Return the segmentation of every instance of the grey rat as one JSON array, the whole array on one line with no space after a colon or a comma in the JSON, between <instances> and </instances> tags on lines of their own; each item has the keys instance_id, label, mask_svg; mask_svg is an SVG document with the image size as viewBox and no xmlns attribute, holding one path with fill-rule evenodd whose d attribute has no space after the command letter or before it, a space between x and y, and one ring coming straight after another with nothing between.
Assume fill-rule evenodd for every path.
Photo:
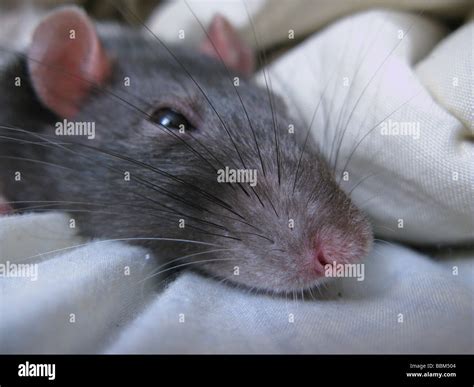
<instances>
[{"instance_id":1,"label":"grey rat","mask_svg":"<svg viewBox=\"0 0 474 387\"><path fill-rule=\"evenodd\" d=\"M337 185L317 146L304 136L305 128L289 115L282 100L256 85L244 75L250 75L252 64L251 53L224 19L216 17L200 50L164 45L138 31L121 27L113 34L101 34L83 12L73 6L54 11L36 30L26 56L14 59L0 75L1 97L0 178L3 194L16 211L68 210L83 236L105 239L124 239L150 248L160 263L198 269L212 276L254 288L278 292L287 292L313 287L323 280L325 264L357 262L366 255L372 243L372 232L368 220ZM258 184L219 182L216 175L227 167L234 170L257 170ZM58 135L57 125L63 121L95 123L95 137ZM296 135L288 132L289 124L297 126ZM16 76L22 80L21 87L14 87Z\"/></svg>"}]
</instances>

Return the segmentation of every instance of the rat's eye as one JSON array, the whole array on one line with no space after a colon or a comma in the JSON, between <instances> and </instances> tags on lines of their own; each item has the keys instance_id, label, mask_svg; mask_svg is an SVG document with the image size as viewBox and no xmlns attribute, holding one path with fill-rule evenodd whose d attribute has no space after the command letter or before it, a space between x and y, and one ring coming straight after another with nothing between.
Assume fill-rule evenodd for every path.
<instances>
[{"instance_id":1,"label":"rat's eye","mask_svg":"<svg viewBox=\"0 0 474 387\"><path fill-rule=\"evenodd\" d=\"M192 127L188 120L181 114L172 109L168 108L160 108L153 112L149 119L153 122L169 129L184 131L192 129Z\"/></svg>"}]
</instances>

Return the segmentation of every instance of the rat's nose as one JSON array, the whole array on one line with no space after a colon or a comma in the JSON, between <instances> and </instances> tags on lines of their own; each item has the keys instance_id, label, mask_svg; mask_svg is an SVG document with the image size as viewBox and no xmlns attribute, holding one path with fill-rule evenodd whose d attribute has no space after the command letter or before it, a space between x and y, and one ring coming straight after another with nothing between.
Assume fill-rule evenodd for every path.
<instances>
[{"instance_id":1,"label":"rat's nose","mask_svg":"<svg viewBox=\"0 0 474 387\"><path fill-rule=\"evenodd\" d=\"M357 242L337 230L333 229L327 232L320 232L313 242L309 259L312 272L318 276L325 276L326 267L336 264L347 264L357 262L363 253L362 249L357 244Z\"/></svg>"}]
</instances>

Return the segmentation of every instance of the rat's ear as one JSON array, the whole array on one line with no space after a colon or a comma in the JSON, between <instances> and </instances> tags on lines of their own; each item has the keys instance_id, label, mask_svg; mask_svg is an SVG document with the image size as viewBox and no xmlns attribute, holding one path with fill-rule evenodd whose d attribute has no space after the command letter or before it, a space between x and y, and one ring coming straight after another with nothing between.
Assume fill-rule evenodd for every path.
<instances>
[{"instance_id":1,"label":"rat's ear","mask_svg":"<svg viewBox=\"0 0 474 387\"><path fill-rule=\"evenodd\" d=\"M48 16L40 23L34 32L28 53L28 67L34 89L44 105L60 116L68 118L73 116L79 111L81 104L94 87L104 83L110 71L110 62L100 42L96 31L91 21L79 7L62 7Z\"/></svg>"},{"instance_id":2,"label":"rat's ear","mask_svg":"<svg viewBox=\"0 0 474 387\"><path fill-rule=\"evenodd\" d=\"M206 38L201 44L200 51L218 59L223 61L228 68L235 70L249 77L254 71L255 66L253 50L243 42L234 28L224 16L217 14L212 20L208 29Z\"/></svg>"}]
</instances>

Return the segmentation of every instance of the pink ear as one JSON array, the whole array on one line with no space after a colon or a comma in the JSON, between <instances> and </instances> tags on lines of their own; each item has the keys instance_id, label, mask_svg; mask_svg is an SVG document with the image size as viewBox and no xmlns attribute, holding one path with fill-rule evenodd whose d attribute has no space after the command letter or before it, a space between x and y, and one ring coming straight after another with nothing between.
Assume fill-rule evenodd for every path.
<instances>
[{"instance_id":1,"label":"pink ear","mask_svg":"<svg viewBox=\"0 0 474 387\"><path fill-rule=\"evenodd\" d=\"M103 83L110 71L110 62L99 40L93 24L82 10L76 7L64 7L45 18L39 25L34 32L28 54L28 66L34 89L44 105L60 116L68 118L73 116L79 111L81 104L94 87Z\"/></svg>"},{"instance_id":2,"label":"pink ear","mask_svg":"<svg viewBox=\"0 0 474 387\"><path fill-rule=\"evenodd\" d=\"M224 16L217 14L212 20L207 32L206 38L201 44L200 51L218 59L223 61L226 66L247 76L253 73L255 65L252 49L243 42L234 28Z\"/></svg>"}]
</instances>

